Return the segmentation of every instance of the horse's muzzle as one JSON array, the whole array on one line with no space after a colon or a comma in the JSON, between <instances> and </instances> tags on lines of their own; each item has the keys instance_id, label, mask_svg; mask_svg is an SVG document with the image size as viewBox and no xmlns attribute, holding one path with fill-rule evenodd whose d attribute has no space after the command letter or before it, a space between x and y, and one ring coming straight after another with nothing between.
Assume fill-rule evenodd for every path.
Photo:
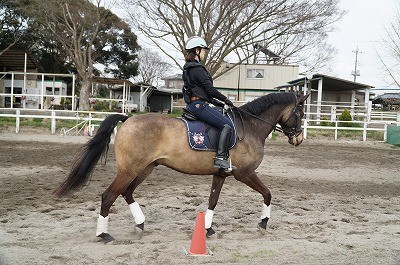
<instances>
[{"instance_id":1,"label":"horse's muzzle","mask_svg":"<svg viewBox=\"0 0 400 265\"><path fill-rule=\"evenodd\" d=\"M298 135L291 137L288 138L288 142L293 145L296 146L300 145L303 141L303 132L300 132Z\"/></svg>"}]
</instances>

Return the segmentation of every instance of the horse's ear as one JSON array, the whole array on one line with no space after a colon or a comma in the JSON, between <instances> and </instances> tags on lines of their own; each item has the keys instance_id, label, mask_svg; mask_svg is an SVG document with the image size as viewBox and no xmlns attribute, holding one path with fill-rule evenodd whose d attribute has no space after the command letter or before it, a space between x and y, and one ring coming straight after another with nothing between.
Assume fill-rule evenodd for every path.
<instances>
[{"instance_id":1,"label":"horse's ear","mask_svg":"<svg viewBox=\"0 0 400 265\"><path fill-rule=\"evenodd\" d=\"M305 95L300 97L299 102L300 103L304 103L310 95L310 93L309 93Z\"/></svg>"}]
</instances>

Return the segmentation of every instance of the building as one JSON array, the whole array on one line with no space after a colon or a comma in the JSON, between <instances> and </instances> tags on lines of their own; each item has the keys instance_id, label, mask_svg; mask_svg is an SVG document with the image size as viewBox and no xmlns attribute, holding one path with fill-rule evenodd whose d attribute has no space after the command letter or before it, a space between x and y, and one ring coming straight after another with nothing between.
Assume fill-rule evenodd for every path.
<instances>
[{"instance_id":1,"label":"building","mask_svg":"<svg viewBox=\"0 0 400 265\"><path fill-rule=\"evenodd\" d=\"M75 75L63 74L40 73L44 71L33 57L23 51L6 51L0 57L0 65L3 71L0 74L0 108L48 109L53 108L63 108L68 105L68 109L76 110L77 103L77 99L75 95ZM91 105L97 101L108 101L110 110L116 105L122 112L141 111L172 111L172 93L160 91L153 86L141 83L134 84L128 80L124 80L112 78L93 77ZM108 86L107 98L93 98L98 94L96 90L100 84ZM112 102L116 102L114 106Z\"/></svg>"},{"instance_id":2,"label":"building","mask_svg":"<svg viewBox=\"0 0 400 265\"><path fill-rule=\"evenodd\" d=\"M133 83L128 80L124 80L115 78L93 77L93 88L92 95L96 95L95 88L100 85L107 85L107 90L109 91L109 95L108 99L102 98L91 98L94 100L116 102L116 107L123 112L129 112L138 111L143 112L147 111L152 112L172 112L172 93L165 91L161 91L151 85L144 83Z\"/></svg>"},{"instance_id":3,"label":"building","mask_svg":"<svg viewBox=\"0 0 400 265\"><path fill-rule=\"evenodd\" d=\"M319 120L321 117L321 113L326 111L330 112L333 107L335 112L337 108L348 108L353 114L357 106L364 110L369 106L372 86L321 74L314 74L313 76L300 78L290 81L285 85L279 86L275 89L283 90L287 92L294 92L304 94L311 93L307 101L307 113L315 113L314 117L307 117L310 118L315 118Z\"/></svg>"},{"instance_id":4,"label":"building","mask_svg":"<svg viewBox=\"0 0 400 265\"><path fill-rule=\"evenodd\" d=\"M383 109L391 110L395 110L400 109L400 93L385 93L376 97L372 100L372 104L376 105L380 105Z\"/></svg>"},{"instance_id":5,"label":"building","mask_svg":"<svg viewBox=\"0 0 400 265\"><path fill-rule=\"evenodd\" d=\"M215 78L214 85L217 88L231 100L238 101L249 101L272 92L280 91L275 88L288 83L288 80L292 80L299 77L299 67L296 65L261 64L244 64L238 65L226 63L222 67L230 69L219 77Z\"/></svg>"},{"instance_id":6,"label":"building","mask_svg":"<svg viewBox=\"0 0 400 265\"><path fill-rule=\"evenodd\" d=\"M72 96L67 97L67 91L68 87L74 87L75 83L75 76L66 74L55 74L39 73L44 70L33 57L23 51L17 50L8 50L0 55L0 66L2 71L0 73L0 108L16 108L39 109L46 109L60 105L63 98L72 98Z\"/></svg>"},{"instance_id":7,"label":"building","mask_svg":"<svg viewBox=\"0 0 400 265\"><path fill-rule=\"evenodd\" d=\"M244 64L238 65L225 63L222 68L224 69L228 68L228 71L213 80L215 87L232 101L249 101L269 93L280 91L276 89L277 86L287 84L288 80L293 80L299 76L299 70L298 66L269 64ZM183 85L182 74L178 74L164 78L165 86L161 89L164 91L171 91L174 95L174 100L182 98L182 89Z\"/></svg>"}]
</instances>

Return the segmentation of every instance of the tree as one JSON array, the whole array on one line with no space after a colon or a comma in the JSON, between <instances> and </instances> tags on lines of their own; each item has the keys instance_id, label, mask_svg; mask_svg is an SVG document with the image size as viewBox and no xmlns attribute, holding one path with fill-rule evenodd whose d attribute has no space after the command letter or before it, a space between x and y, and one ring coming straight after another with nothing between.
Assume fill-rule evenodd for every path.
<instances>
[{"instance_id":1,"label":"tree","mask_svg":"<svg viewBox=\"0 0 400 265\"><path fill-rule=\"evenodd\" d=\"M107 72L111 73L115 76L124 78L136 75L137 65L135 61L136 56L135 52L138 47L136 40L136 36L130 30L129 26L123 22L109 10L100 6L102 0L97 0L95 5L87 0L82 0L78 1L72 0L31 0L33 1L15 0L19 3L20 11L24 16L32 18L42 27L40 40L42 45L40 50L50 58L58 58L66 67L75 71L78 75L81 86L79 108L81 110L89 110L89 99L93 74L97 72L93 63L98 62L104 64Z\"/></svg>"},{"instance_id":2,"label":"tree","mask_svg":"<svg viewBox=\"0 0 400 265\"><path fill-rule=\"evenodd\" d=\"M0 1L0 24L1 28L0 35L0 55L6 51L12 48L18 44L23 38L27 38L29 34L28 27L28 20L17 13L15 11L14 5L8 1Z\"/></svg>"},{"instance_id":3,"label":"tree","mask_svg":"<svg viewBox=\"0 0 400 265\"><path fill-rule=\"evenodd\" d=\"M398 10L395 14L393 21L389 26L385 27L386 32L386 36L383 40L383 45L386 52L390 57L394 63L388 60L384 60L381 55L377 52L381 62L390 78L393 81L392 84L396 84L400 88L400 11Z\"/></svg>"},{"instance_id":4,"label":"tree","mask_svg":"<svg viewBox=\"0 0 400 265\"><path fill-rule=\"evenodd\" d=\"M180 67L182 66L178 58L173 57L177 51L183 54L185 41L191 36L196 35L204 37L211 49L207 55L206 65L214 77L221 75L225 71L218 71L225 59L234 59L237 63L248 62L257 53L266 48L281 56L282 62L293 60L297 62L302 62L313 55L308 53L319 47L329 47L324 53L329 56L333 50L326 43L326 31L330 30L333 23L342 17L344 12L339 9L338 4L339 0L322 0L318 1L310 0L297 1L293 0L187 0L128 0L121 4L129 15L131 24ZM324 55L322 51L317 55Z\"/></svg>"},{"instance_id":5,"label":"tree","mask_svg":"<svg viewBox=\"0 0 400 265\"><path fill-rule=\"evenodd\" d=\"M156 85L157 79L167 75L172 65L162 60L158 53L152 51L148 49L142 49L138 54L138 60L139 66L138 71L138 75L137 77L139 81L144 83Z\"/></svg>"}]
</instances>

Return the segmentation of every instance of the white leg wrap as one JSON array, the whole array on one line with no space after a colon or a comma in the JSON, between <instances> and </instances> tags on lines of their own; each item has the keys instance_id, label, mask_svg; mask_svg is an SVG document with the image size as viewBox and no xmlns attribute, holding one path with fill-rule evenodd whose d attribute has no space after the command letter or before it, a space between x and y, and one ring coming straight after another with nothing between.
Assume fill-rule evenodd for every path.
<instances>
[{"instance_id":1,"label":"white leg wrap","mask_svg":"<svg viewBox=\"0 0 400 265\"><path fill-rule=\"evenodd\" d=\"M109 216L105 217L99 215L97 225L96 236L98 236L103 233L108 233L108 224Z\"/></svg>"},{"instance_id":2,"label":"white leg wrap","mask_svg":"<svg viewBox=\"0 0 400 265\"><path fill-rule=\"evenodd\" d=\"M214 214L213 210L210 210L208 208L205 214L205 228L207 229L211 227L212 226L213 212Z\"/></svg>"},{"instance_id":3,"label":"white leg wrap","mask_svg":"<svg viewBox=\"0 0 400 265\"><path fill-rule=\"evenodd\" d=\"M136 202L129 204L129 207L132 214L134 218L135 223L137 224L141 224L145 221L145 217L138 203Z\"/></svg>"},{"instance_id":4,"label":"white leg wrap","mask_svg":"<svg viewBox=\"0 0 400 265\"><path fill-rule=\"evenodd\" d=\"M264 202L261 214L261 219L263 219L267 217L270 218L271 206L272 205L267 206Z\"/></svg>"}]
</instances>

